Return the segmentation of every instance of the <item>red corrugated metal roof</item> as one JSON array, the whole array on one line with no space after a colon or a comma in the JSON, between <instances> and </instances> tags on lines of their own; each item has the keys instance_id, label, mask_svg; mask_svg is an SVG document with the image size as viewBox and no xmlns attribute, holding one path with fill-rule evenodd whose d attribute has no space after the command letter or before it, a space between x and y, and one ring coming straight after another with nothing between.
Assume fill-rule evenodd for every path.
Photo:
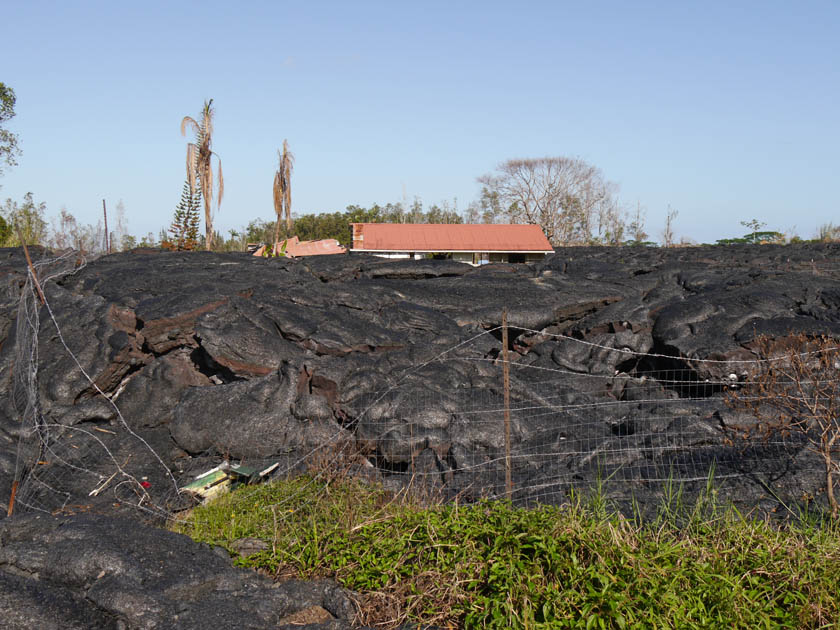
<instances>
[{"instance_id":1,"label":"red corrugated metal roof","mask_svg":"<svg viewBox=\"0 0 840 630\"><path fill-rule=\"evenodd\" d=\"M553 249L539 225L503 224L412 224L363 223L354 225L353 249L359 251L438 252L553 252ZM359 234L364 238L358 239Z\"/></svg>"}]
</instances>

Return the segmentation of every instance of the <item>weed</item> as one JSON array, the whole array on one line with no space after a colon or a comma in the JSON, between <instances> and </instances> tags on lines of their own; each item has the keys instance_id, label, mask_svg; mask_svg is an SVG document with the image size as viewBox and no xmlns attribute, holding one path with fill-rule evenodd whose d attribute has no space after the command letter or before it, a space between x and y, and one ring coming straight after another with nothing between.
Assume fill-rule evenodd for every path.
<instances>
[{"instance_id":1,"label":"weed","mask_svg":"<svg viewBox=\"0 0 840 630\"><path fill-rule=\"evenodd\" d=\"M505 501L483 501L468 505L454 503L422 506L407 493L395 498L375 484L347 478L327 481L306 477L242 489L196 510L176 528L200 541L231 547L237 538L256 537L267 541L269 549L236 562L280 576L329 576L358 594L359 623L393 628L409 620L424 625L473 628L829 628L840 623L840 534L836 521L792 523L784 528L745 518L734 509L717 506L711 475L705 493L689 507L679 486L668 485L658 517L649 523L626 519L607 505L602 493L589 502L578 495L568 506L520 509Z\"/></svg>"}]
</instances>

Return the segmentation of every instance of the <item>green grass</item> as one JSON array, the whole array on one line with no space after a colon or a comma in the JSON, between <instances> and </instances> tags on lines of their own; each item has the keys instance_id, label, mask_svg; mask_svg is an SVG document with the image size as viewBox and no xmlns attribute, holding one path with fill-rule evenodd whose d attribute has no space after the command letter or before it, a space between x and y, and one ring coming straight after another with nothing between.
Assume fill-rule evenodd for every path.
<instances>
[{"instance_id":1,"label":"green grass","mask_svg":"<svg viewBox=\"0 0 840 630\"><path fill-rule=\"evenodd\" d=\"M604 501L572 501L571 506L521 509L502 501L424 506L406 498L389 496L383 489L354 479L324 482L304 477L266 485L245 487L193 512L175 528L199 541L229 548L238 538L257 537L269 544L268 550L237 562L281 576L329 576L360 594L360 621L395 625L407 620L446 627L499 628L830 628L840 627L840 531L835 524L793 524L783 528L760 521L743 518L733 509L720 510L707 501L676 510L672 496L664 505L659 518L644 524L609 510Z\"/></svg>"}]
</instances>

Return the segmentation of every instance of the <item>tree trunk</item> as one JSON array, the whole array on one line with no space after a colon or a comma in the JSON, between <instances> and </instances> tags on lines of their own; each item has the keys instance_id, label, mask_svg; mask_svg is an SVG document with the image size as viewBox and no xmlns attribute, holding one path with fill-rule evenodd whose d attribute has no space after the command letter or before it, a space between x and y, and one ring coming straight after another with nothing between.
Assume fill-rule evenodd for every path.
<instances>
[{"instance_id":1,"label":"tree trunk","mask_svg":"<svg viewBox=\"0 0 840 630\"><path fill-rule=\"evenodd\" d=\"M210 205L207 200L206 196L202 195L204 197L205 205L205 216L206 238L206 250L211 252L213 243L213 229L211 211Z\"/></svg>"},{"instance_id":2,"label":"tree trunk","mask_svg":"<svg viewBox=\"0 0 840 630\"><path fill-rule=\"evenodd\" d=\"M276 221L276 223L274 237L272 245L273 248L279 241L280 231L281 220L279 214Z\"/></svg>"}]
</instances>

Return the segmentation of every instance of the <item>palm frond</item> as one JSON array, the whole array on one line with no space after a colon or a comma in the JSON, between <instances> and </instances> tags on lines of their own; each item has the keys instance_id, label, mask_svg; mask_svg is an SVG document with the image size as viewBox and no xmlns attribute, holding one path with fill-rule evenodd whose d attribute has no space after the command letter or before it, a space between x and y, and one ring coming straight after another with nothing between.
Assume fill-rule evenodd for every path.
<instances>
[{"instance_id":1,"label":"palm frond","mask_svg":"<svg viewBox=\"0 0 840 630\"><path fill-rule=\"evenodd\" d=\"M285 212L286 216L287 228L291 231L291 192L290 179L286 179L284 189L283 191Z\"/></svg>"},{"instance_id":2,"label":"palm frond","mask_svg":"<svg viewBox=\"0 0 840 630\"><path fill-rule=\"evenodd\" d=\"M295 158L293 153L289 149L287 140L284 139L283 146L282 163L284 172L287 174L287 177L290 176L292 171L293 171Z\"/></svg>"},{"instance_id":3,"label":"palm frond","mask_svg":"<svg viewBox=\"0 0 840 630\"><path fill-rule=\"evenodd\" d=\"M202 120L205 132L205 136L208 138L212 136L213 130L213 121L214 111L212 107L211 107L213 99L208 100L210 101L206 101L202 113Z\"/></svg>"},{"instance_id":4,"label":"palm frond","mask_svg":"<svg viewBox=\"0 0 840 630\"><path fill-rule=\"evenodd\" d=\"M197 134L199 131L199 125L194 119L189 116L185 116L181 122L181 135L184 136L186 135L186 130L189 125Z\"/></svg>"},{"instance_id":5,"label":"palm frond","mask_svg":"<svg viewBox=\"0 0 840 630\"><path fill-rule=\"evenodd\" d=\"M191 194L195 194L196 188L196 156L197 154L195 145L191 143L187 144L186 163L186 174Z\"/></svg>"},{"instance_id":6,"label":"palm frond","mask_svg":"<svg viewBox=\"0 0 840 630\"><path fill-rule=\"evenodd\" d=\"M223 199L224 191L224 182L222 170L222 165L221 160L217 157L218 163L217 170L218 188L217 209L219 209Z\"/></svg>"},{"instance_id":7,"label":"palm frond","mask_svg":"<svg viewBox=\"0 0 840 630\"><path fill-rule=\"evenodd\" d=\"M200 178L202 186L202 193L207 204L211 206L214 195L214 190L211 165L209 161L202 160L199 166Z\"/></svg>"},{"instance_id":8,"label":"palm frond","mask_svg":"<svg viewBox=\"0 0 840 630\"><path fill-rule=\"evenodd\" d=\"M289 149L288 142L285 138L283 144L283 150L280 159L281 187L285 212L287 231L291 232L292 223L291 220L291 174L293 170L294 160L294 156Z\"/></svg>"},{"instance_id":9,"label":"palm frond","mask_svg":"<svg viewBox=\"0 0 840 630\"><path fill-rule=\"evenodd\" d=\"M186 159L187 178L191 194L199 194L204 199L206 237L205 241L208 250L212 248L212 243L214 235L213 226L212 205L214 193L213 171L211 161L214 154L212 150L213 119L214 111L212 106L213 98L205 101L198 120L186 115L181 122L181 133L185 136L187 128L191 128L195 133L195 142L188 143ZM221 161L219 160L217 175L218 187L217 209L220 205L224 194L224 184Z\"/></svg>"},{"instance_id":10,"label":"palm frond","mask_svg":"<svg viewBox=\"0 0 840 630\"><path fill-rule=\"evenodd\" d=\"M273 184L273 199L275 212L278 218L281 217L283 209L283 187L281 174L279 170L275 174Z\"/></svg>"}]
</instances>

